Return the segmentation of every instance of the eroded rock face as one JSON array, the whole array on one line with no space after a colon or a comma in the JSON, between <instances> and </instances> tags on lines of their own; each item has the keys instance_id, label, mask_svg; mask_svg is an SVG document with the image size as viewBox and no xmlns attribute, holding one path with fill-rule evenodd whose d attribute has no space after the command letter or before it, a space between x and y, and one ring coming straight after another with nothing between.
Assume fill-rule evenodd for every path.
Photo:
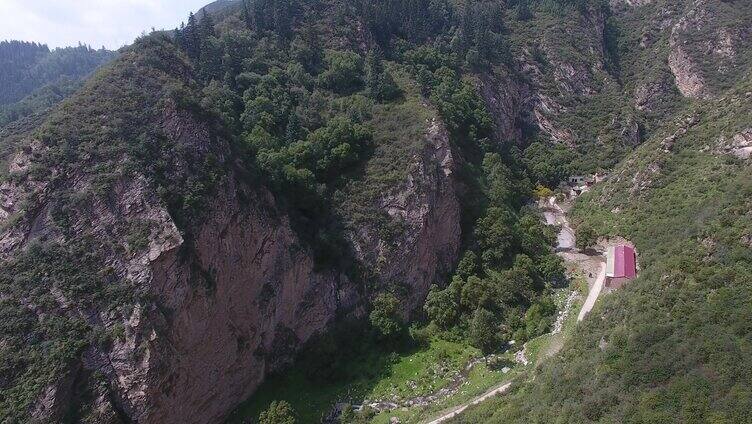
<instances>
[{"instance_id":1,"label":"eroded rock face","mask_svg":"<svg viewBox=\"0 0 752 424\"><path fill-rule=\"evenodd\" d=\"M653 111L657 109L662 102L663 104L666 94L672 90L672 82L659 79L659 80L648 81L637 85L634 91L634 100L635 108L639 111Z\"/></svg>"},{"instance_id":2,"label":"eroded rock face","mask_svg":"<svg viewBox=\"0 0 752 424\"><path fill-rule=\"evenodd\" d=\"M182 229L143 174L125 174L112 184L107 195L86 197L71 215L70 231L100 241L106 268L114 270L138 294L133 302L108 311L83 309L52 288L62 313L85 317L89 323L120 334L107 347L91 346L61 377L60 381L44 389L31 412L40 420L56 421L70 408L73 382L85 380L96 371L108 382L97 389L86 407L91 417L114 423L120 415L141 423L199 423L220 422L238 403L251 395L268 373L289 362L302 344L328 328L338 317L363 314L367 294L338 270L319 270L315 265L311 250L299 240L284 212L276 206L274 196L261 186L248 187L236 177L230 165L196 222ZM446 130L439 120L427 124L424 150L416 157L407 181L383 196L379 207L404 224L404 231L391 247L375 236L359 243L364 262L381 257L378 273L382 281L399 281L411 287L403 308L406 316L422 305L430 285L440 280L456 263L459 250L460 228L459 204L454 182L455 162ZM55 204L50 181L21 178L4 182L1 188L0 218L7 222L18 213L20 217L0 233L0 255L8 257L36 239L65 242L51 218ZM157 125L172 144L184 147L199 158L210 152L224 162L229 155L229 144L212 136L208 125L169 103ZM45 146L34 141L11 162L12 172L24 173ZM89 193L96 182L84 172L67 177L66 184L74 193ZM177 154L170 167L176 174L191 172ZM127 237L134 227L145 228L141 242ZM46 313L34 305L26 306L37 313ZM25 206L31 213L20 214Z\"/></svg>"},{"instance_id":3,"label":"eroded rock face","mask_svg":"<svg viewBox=\"0 0 752 424\"><path fill-rule=\"evenodd\" d=\"M72 389L79 368L75 368L61 374L57 382L46 387L39 395L31 412L32 419L36 422L59 422L63 419L72 398Z\"/></svg>"},{"instance_id":4,"label":"eroded rock face","mask_svg":"<svg viewBox=\"0 0 752 424\"><path fill-rule=\"evenodd\" d=\"M609 3L610 7L614 8L621 7L637 7L642 6L653 3L653 0L610 0Z\"/></svg>"},{"instance_id":5,"label":"eroded rock face","mask_svg":"<svg viewBox=\"0 0 752 424\"><path fill-rule=\"evenodd\" d=\"M556 122L556 118L566 112L566 108L560 104L558 100L542 91L536 86L542 78L542 73L536 64L529 58L525 58L520 64L521 69L527 76L527 81L521 81L502 71L491 74L483 74L479 76L479 91L487 106L494 123L494 137L496 142L521 142L523 137L522 127L534 127L550 137L553 142L574 146L576 137L571 130L562 127ZM564 81L562 86L571 88L570 84Z\"/></svg>"},{"instance_id":6,"label":"eroded rock face","mask_svg":"<svg viewBox=\"0 0 752 424\"><path fill-rule=\"evenodd\" d=\"M578 38L577 52L581 54L576 58L563 54L560 45L561 40L554 39L554 35L545 32L536 46L525 49L511 63L493 71L480 74L478 78L479 91L484 100L494 121L494 135L497 142L521 141L523 128L533 128L548 137L551 142L572 147L578 143L578 134L561 123L560 117L569 112L572 99L584 99L596 95L603 86L612 82L605 69L603 40L604 36L605 16L599 8L589 10L580 22L593 36Z\"/></svg>"},{"instance_id":7,"label":"eroded rock face","mask_svg":"<svg viewBox=\"0 0 752 424\"><path fill-rule=\"evenodd\" d=\"M522 136L520 122L529 119L525 117L525 107L523 103L529 95L526 86L515 81L511 75L507 74L500 75L484 74L479 77L479 91L486 102L490 114L494 122L494 135L497 140L519 142Z\"/></svg>"},{"instance_id":8,"label":"eroded rock face","mask_svg":"<svg viewBox=\"0 0 752 424\"><path fill-rule=\"evenodd\" d=\"M161 358L152 371L160 383L149 385L142 414L145 422L217 422L241 400L251 395L267 373L286 363L301 344L327 327L339 312L351 309L357 301L357 296L347 279L334 272L315 272L312 256L300 245L285 216L276 216L269 194L249 194L244 208L230 183L215 199L213 208L192 243L163 253L151 265L153 294L159 298L161 307L167 310L163 340L151 341Z\"/></svg>"},{"instance_id":9,"label":"eroded rock face","mask_svg":"<svg viewBox=\"0 0 752 424\"><path fill-rule=\"evenodd\" d=\"M714 94L709 87L708 80L717 79L721 76L727 75L739 65L736 61L738 51L741 45L748 42L752 29L747 25L734 25L721 21L713 4L706 0L695 0L672 27L669 40L670 49L669 66L675 78L677 88L686 97L700 99L710 98ZM702 39L698 40L700 34L703 34Z\"/></svg>"},{"instance_id":10,"label":"eroded rock face","mask_svg":"<svg viewBox=\"0 0 752 424\"><path fill-rule=\"evenodd\" d=\"M700 99L709 97L706 87L705 79L699 70L698 67L687 53L685 49L673 42L672 45L672 50L669 56L669 66L675 77L676 86L683 96L687 97Z\"/></svg>"},{"instance_id":11,"label":"eroded rock face","mask_svg":"<svg viewBox=\"0 0 752 424\"><path fill-rule=\"evenodd\" d=\"M694 7L677 22L672 28L669 40L670 50L668 61L669 66L675 78L677 88L683 96L691 98L707 98L709 94L706 88L706 82L699 66L690 55L687 49L688 43L685 38L687 33L694 31L699 31L702 27L702 21L708 18L707 13L704 7L704 2L700 0L695 3Z\"/></svg>"},{"instance_id":12,"label":"eroded rock face","mask_svg":"<svg viewBox=\"0 0 752 424\"><path fill-rule=\"evenodd\" d=\"M115 342L105 361L123 410L131 417L143 423L200 423L221 421L236 404L251 395L269 372L288 362L302 343L324 330L340 314L353 310L359 299L353 285L336 271L318 272L308 249L299 242L285 215L276 208L273 197L263 189L241 186L230 172L208 205L200 224L186 240L164 209L154 209L134 201L134 190L124 190L125 209L151 221L148 248L125 265L125 274L141 283L155 300L154 304L138 304L124 323L125 337ZM209 134L186 114L171 112L165 115L165 132L185 145L207 147Z\"/></svg>"},{"instance_id":13,"label":"eroded rock face","mask_svg":"<svg viewBox=\"0 0 752 424\"><path fill-rule=\"evenodd\" d=\"M447 130L440 120L434 119L427 128L425 146L421 154L414 157L407 179L401 184L382 196L377 205L402 227L400 233L395 240L386 241L381 238L377 228L361 228L350 237L359 260L367 264L375 264L375 276L384 284L392 283L405 284L410 288L404 314L409 317L424 301L431 284L439 282L449 273L458 259L460 246L460 207L455 178L457 162L452 151Z\"/></svg>"}]
</instances>

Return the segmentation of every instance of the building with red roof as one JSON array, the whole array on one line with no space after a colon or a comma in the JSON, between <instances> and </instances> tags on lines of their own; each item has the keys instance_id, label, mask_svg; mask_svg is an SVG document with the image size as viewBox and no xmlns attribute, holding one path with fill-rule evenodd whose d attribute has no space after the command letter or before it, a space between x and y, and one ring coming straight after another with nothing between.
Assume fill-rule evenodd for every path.
<instances>
[{"instance_id":1,"label":"building with red roof","mask_svg":"<svg viewBox=\"0 0 752 424\"><path fill-rule=\"evenodd\" d=\"M633 247L626 245L610 246L607 253L606 280L606 287L613 288L621 288L627 282L637 277L636 260L636 254Z\"/></svg>"}]
</instances>

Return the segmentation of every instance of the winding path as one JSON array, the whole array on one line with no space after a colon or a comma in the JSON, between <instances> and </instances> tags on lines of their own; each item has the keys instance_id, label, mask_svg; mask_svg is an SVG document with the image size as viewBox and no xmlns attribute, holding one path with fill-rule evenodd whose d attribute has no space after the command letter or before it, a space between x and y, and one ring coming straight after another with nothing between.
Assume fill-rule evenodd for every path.
<instances>
[{"instance_id":1,"label":"winding path","mask_svg":"<svg viewBox=\"0 0 752 424\"><path fill-rule=\"evenodd\" d=\"M580 252L576 248L576 239L574 230L570 226L563 209L556 201L556 197L551 197L548 201L544 215L549 225L560 225L561 229L557 237L557 250L564 260L573 264L589 276L589 286L590 288L588 296L578 315L578 322L583 320L586 315L591 311L604 288L606 273L605 257L601 254L595 255L586 255ZM597 277L592 281L592 273L597 273Z\"/></svg>"},{"instance_id":2,"label":"winding path","mask_svg":"<svg viewBox=\"0 0 752 424\"><path fill-rule=\"evenodd\" d=\"M587 255L577 250L575 233L566 217L565 211L556 201L556 197L551 197L545 204L544 214L547 224L560 226L560 230L557 236L557 252L565 260L586 273L590 273L588 280L592 280L592 272L598 268L598 274L594 281L590 281L590 289L589 294L578 316L578 321L582 321L586 314L591 311L602 291L604 286L606 269L604 255ZM497 395L505 393L511 386L513 382L506 382L495 387L483 394L469 401L445 411L441 416L430 421L426 424L440 424L458 416L471 406L476 405ZM567 309L571 307L574 297L570 296L567 302ZM553 331L553 335L561 331L561 323L558 330Z\"/></svg>"},{"instance_id":3,"label":"winding path","mask_svg":"<svg viewBox=\"0 0 752 424\"><path fill-rule=\"evenodd\" d=\"M496 387L466 403L453 408L440 417L429 422L426 424L439 424L455 417L459 415L467 409L468 407L476 405L492 397L505 392L510 388L512 383L509 382Z\"/></svg>"}]
</instances>

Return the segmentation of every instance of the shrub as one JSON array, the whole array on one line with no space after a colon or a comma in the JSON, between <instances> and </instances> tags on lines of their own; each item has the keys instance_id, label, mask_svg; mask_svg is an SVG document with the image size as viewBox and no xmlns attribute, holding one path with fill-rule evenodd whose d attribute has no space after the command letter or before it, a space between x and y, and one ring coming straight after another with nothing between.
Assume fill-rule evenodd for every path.
<instances>
[{"instance_id":1,"label":"shrub","mask_svg":"<svg viewBox=\"0 0 752 424\"><path fill-rule=\"evenodd\" d=\"M319 75L318 82L322 86L338 93L350 93L359 90L363 84L363 60L361 56L354 52L350 51L340 51L328 50L325 57L326 70Z\"/></svg>"},{"instance_id":2,"label":"shrub","mask_svg":"<svg viewBox=\"0 0 752 424\"><path fill-rule=\"evenodd\" d=\"M295 418L293 409L287 401L273 401L270 405L267 410L262 412L259 417L259 424L294 424L297 422Z\"/></svg>"},{"instance_id":3,"label":"shrub","mask_svg":"<svg viewBox=\"0 0 752 424\"><path fill-rule=\"evenodd\" d=\"M434 285L427 296L424 308L430 320L434 322L440 329L447 329L456 324L459 314L459 306L454 296L450 290L440 290Z\"/></svg>"},{"instance_id":4,"label":"shrub","mask_svg":"<svg viewBox=\"0 0 752 424\"><path fill-rule=\"evenodd\" d=\"M583 224L578 226L575 233L576 240L576 244L577 248L581 250L585 250L591 248L596 244L598 240L598 236L594 228L587 224Z\"/></svg>"},{"instance_id":5,"label":"shrub","mask_svg":"<svg viewBox=\"0 0 752 424\"><path fill-rule=\"evenodd\" d=\"M481 350L484 354L488 354L497 350L501 347L501 340L496 322L496 318L493 313L483 308L480 308L475 311L470 328L470 339L473 345Z\"/></svg>"},{"instance_id":6,"label":"shrub","mask_svg":"<svg viewBox=\"0 0 752 424\"><path fill-rule=\"evenodd\" d=\"M403 324L401 317L399 315L399 308L400 302L392 293L379 293L373 302L373 308L369 316L370 323L377 332L380 337L388 339L396 337L401 332Z\"/></svg>"}]
</instances>

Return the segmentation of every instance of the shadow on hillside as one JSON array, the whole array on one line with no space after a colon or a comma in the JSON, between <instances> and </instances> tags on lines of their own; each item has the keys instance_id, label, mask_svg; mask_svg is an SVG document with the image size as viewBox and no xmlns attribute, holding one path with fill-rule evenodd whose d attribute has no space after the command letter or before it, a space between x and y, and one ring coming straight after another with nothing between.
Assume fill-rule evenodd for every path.
<instances>
[{"instance_id":1,"label":"shadow on hillside","mask_svg":"<svg viewBox=\"0 0 752 424\"><path fill-rule=\"evenodd\" d=\"M394 366L401 358L415 353L424 347L404 341L399 346L369 341L368 335L361 334L343 338L341 335L324 335L318 340L310 344L301 352L293 365L269 376L252 397L241 404L228 418L227 423L238 423L255 422L260 414L274 401L287 401L296 412L299 422L311 423L320 422L329 415L338 403L360 404L379 382L392 375Z\"/></svg>"}]
</instances>

